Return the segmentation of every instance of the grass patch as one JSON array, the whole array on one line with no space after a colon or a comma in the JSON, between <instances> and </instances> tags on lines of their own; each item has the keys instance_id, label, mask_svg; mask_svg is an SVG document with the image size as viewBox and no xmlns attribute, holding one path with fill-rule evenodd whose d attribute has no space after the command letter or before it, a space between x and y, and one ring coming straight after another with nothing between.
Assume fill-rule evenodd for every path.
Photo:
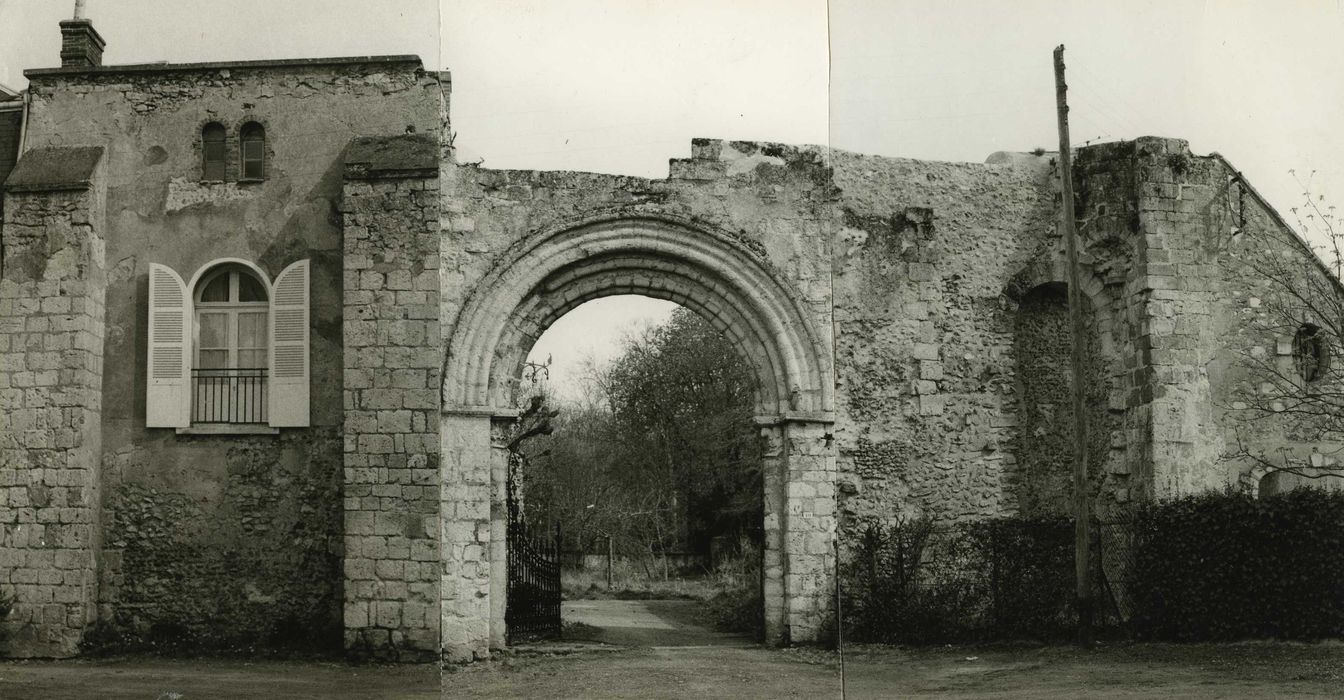
<instances>
[{"instance_id":1,"label":"grass patch","mask_svg":"<svg viewBox=\"0 0 1344 700\"><path fill-rule=\"evenodd\" d=\"M723 594L749 586L758 586L758 567L745 565L741 562L731 562L721 566L716 571L690 570L676 572L664 579L660 574L650 575L644 567L630 561L618 559L613 566L611 587L607 586L607 573L605 569L565 569L561 576L562 593L565 600L692 600L709 601Z\"/></svg>"}]
</instances>

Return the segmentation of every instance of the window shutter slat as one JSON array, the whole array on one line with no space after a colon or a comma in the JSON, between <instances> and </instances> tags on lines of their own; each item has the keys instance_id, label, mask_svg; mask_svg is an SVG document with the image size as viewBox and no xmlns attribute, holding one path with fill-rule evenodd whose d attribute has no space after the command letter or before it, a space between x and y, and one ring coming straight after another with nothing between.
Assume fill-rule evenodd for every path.
<instances>
[{"instance_id":1,"label":"window shutter slat","mask_svg":"<svg viewBox=\"0 0 1344 700\"><path fill-rule=\"evenodd\" d=\"M156 263L150 263L149 279L148 347L146 401L146 427L188 427L190 418L190 331L191 303L185 284L174 270Z\"/></svg>"},{"instance_id":2,"label":"window shutter slat","mask_svg":"<svg viewBox=\"0 0 1344 700\"><path fill-rule=\"evenodd\" d=\"M310 321L309 298L309 260L305 259L292 264L278 275L273 286L270 319L269 422L272 427L307 427L310 421L309 398L310 369L309 364L309 339Z\"/></svg>"}]
</instances>

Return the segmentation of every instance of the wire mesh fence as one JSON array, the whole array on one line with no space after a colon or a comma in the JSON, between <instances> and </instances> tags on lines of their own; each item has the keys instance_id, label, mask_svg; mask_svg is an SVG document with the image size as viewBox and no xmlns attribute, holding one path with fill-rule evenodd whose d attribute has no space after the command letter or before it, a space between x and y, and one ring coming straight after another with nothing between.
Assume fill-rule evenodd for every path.
<instances>
[{"instance_id":1,"label":"wire mesh fence","mask_svg":"<svg viewBox=\"0 0 1344 700\"><path fill-rule=\"evenodd\" d=\"M860 528L844 556L841 574L847 635L854 639L900 643L938 643L960 641L1024 639L1061 639L1073 637L1078 622L1075 602L1074 521L1062 519L997 519L950 525L917 521L884 526L873 524ZM1101 627L1119 628L1127 620L1129 582L1133 558L1134 528L1131 520L1093 523L1091 557L1097 614L1094 622Z\"/></svg>"}]
</instances>

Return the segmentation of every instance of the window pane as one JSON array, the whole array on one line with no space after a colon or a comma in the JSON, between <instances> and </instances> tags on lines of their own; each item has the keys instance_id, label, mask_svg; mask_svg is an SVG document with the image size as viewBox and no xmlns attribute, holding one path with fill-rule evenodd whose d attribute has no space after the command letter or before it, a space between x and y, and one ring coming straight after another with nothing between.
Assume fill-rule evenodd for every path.
<instances>
[{"instance_id":1,"label":"window pane","mask_svg":"<svg viewBox=\"0 0 1344 700\"><path fill-rule=\"evenodd\" d=\"M263 348L254 350L239 350L238 355L238 364L239 368L263 368L267 367L267 350Z\"/></svg>"},{"instance_id":2,"label":"window pane","mask_svg":"<svg viewBox=\"0 0 1344 700\"><path fill-rule=\"evenodd\" d=\"M238 314L238 339L237 348L242 349L248 349L265 348L267 343L267 312L243 312Z\"/></svg>"},{"instance_id":3,"label":"window pane","mask_svg":"<svg viewBox=\"0 0 1344 700\"><path fill-rule=\"evenodd\" d=\"M266 294L261 282L251 275L246 273L239 273L239 296L238 301L243 302L259 302L266 301Z\"/></svg>"},{"instance_id":4,"label":"window pane","mask_svg":"<svg viewBox=\"0 0 1344 700\"><path fill-rule=\"evenodd\" d=\"M201 292L201 302L229 302L229 279L231 275L228 272L214 277Z\"/></svg>"},{"instance_id":5,"label":"window pane","mask_svg":"<svg viewBox=\"0 0 1344 700\"><path fill-rule=\"evenodd\" d=\"M247 123L241 130L241 144L242 178L264 178L265 165L265 130L257 123Z\"/></svg>"},{"instance_id":6,"label":"window pane","mask_svg":"<svg viewBox=\"0 0 1344 700\"><path fill-rule=\"evenodd\" d=\"M226 368L228 364L228 350L203 350L199 352L200 369L211 369Z\"/></svg>"},{"instance_id":7,"label":"window pane","mask_svg":"<svg viewBox=\"0 0 1344 700\"><path fill-rule=\"evenodd\" d=\"M199 341L201 349L227 348L228 326L228 313L200 313L200 330Z\"/></svg>"},{"instance_id":8,"label":"window pane","mask_svg":"<svg viewBox=\"0 0 1344 700\"><path fill-rule=\"evenodd\" d=\"M207 146L202 178L208 180L223 180L225 176L226 168L224 157L224 146L222 143L218 145L218 153L212 154L211 149Z\"/></svg>"},{"instance_id":9,"label":"window pane","mask_svg":"<svg viewBox=\"0 0 1344 700\"><path fill-rule=\"evenodd\" d=\"M224 127L217 123L212 123L205 126L202 133L203 139L203 178L209 180L223 180L225 175L226 147L226 133Z\"/></svg>"}]
</instances>

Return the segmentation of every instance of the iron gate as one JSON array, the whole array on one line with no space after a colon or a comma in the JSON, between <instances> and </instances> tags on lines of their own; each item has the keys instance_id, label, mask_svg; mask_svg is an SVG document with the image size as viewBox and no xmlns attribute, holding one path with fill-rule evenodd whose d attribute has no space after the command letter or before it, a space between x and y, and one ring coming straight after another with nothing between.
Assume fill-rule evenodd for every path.
<instances>
[{"instance_id":1,"label":"iron gate","mask_svg":"<svg viewBox=\"0 0 1344 700\"><path fill-rule=\"evenodd\" d=\"M507 642L511 644L522 639L554 636L559 634L561 628L560 533L558 522L552 537L534 534L529 531L516 491L515 476L520 470L522 457L514 451L510 456L507 484L507 592L505 617Z\"/></svg>"}]
</instances>

